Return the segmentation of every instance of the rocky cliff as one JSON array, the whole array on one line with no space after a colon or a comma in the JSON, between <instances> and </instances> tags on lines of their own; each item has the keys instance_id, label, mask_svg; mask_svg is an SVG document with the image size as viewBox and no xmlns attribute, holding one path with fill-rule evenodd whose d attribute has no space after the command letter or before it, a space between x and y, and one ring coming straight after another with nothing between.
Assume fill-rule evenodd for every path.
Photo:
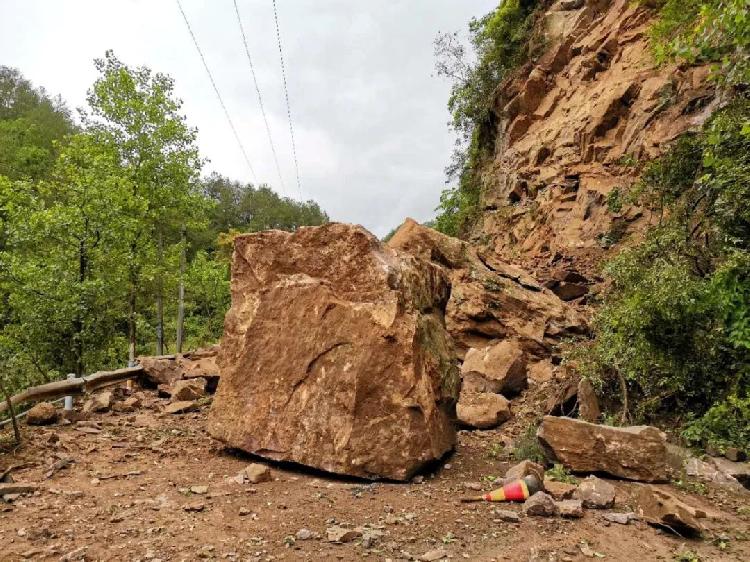
<instances>
[{"instance_id":1,"label":"rocky cliff","mask_svg":"<svg viewBox=\"0 0 750 562\"><path fill-rule=\"evenodd\" d=\"M606 203L638 179L638 163L658 157L676 137L702 124L718 104L706 67L656 66L649 46L648 29L656 13L642 4L627 0L558 0L537 21L547 50L498 86L494 103L495 128L492 157L482 170L482 217L474 232L474 242L535 274L540 280L567 301L583 297L596 277L598 263L631 234L641 232L651 219L643 209Z\"/></svg>"}]
</instances>

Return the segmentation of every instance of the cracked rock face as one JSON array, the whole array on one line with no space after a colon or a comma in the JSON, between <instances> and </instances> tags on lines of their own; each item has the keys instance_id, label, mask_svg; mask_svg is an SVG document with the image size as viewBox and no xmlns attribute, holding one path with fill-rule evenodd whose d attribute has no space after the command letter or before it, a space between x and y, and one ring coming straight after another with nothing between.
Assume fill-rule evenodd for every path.
<instances>
[{"instance_id":1,"label":"cracked rock face","mask_svg":"<svg viewBox=\"0 0 750 562\"><path fill-rule=\"evenodd\" d=\"M340 224L330 224L289 233L274 230L236 238L232 272L232 305L225 321L225 330L218 362L223 377L209 414L208 431L227 445L277 461L290 461L332 472L363 477L408 479L426 463L441 457L455 445L455 432L452 422L460 382L453 348L442 319L449 294L449 281L440 268L424 260L387 248L362 227Z\"/></svg>"}]
</instances>

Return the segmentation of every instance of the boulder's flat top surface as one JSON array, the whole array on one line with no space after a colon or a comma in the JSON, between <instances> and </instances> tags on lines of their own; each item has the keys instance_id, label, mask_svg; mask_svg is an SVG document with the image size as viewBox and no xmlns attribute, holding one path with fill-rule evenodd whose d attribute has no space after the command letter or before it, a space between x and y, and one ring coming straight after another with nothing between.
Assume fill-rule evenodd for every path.
<instances>
[{"instance_id":1,"label":"boulder's flat top surface","mask_svg":"<svg viewBox=\"0 0 750 562\"><path fill-rule=\"evenodd\" d=\"M0 538L3 544L1 560L21 560L23 553L39 552L31 560L56 560L83 547L88 560L130 561L151 556L165 560L269 560L360 560L369 552L368 560L405 560L404 550L418 558L427 552L442 548L457 561L466 553L471 561L510 560L549 559L550 553L582 561L581 542L607 557L602 560L671 560L681 548L695 551L704 560L750 560L750 542L731 539L726 553L709 541L696 542L670 536L636 521L624 526L606 522L602 513L587 511L580 521L554 517L524 517L519 504L460 504L456 499L467 494L465 482L481 482L486 491L494 487L484 477L502 475L512 462L493 457L493 446L523 430L511 422L498 430L460 433L457 452L431 477L429 472L421 484L372 484L272 466L274 480L257 484L228 482L255 460L229 454L205 432L206 406L198 412L170 417L159 412L169 401L148 392L139 410L132 414L107 413L93 415L91 422L100 422L101 433L81 433L74 425L25 428L26 447L19 451L0 450L0 473L9 465L31 463L13 472L16 482L36 482L43 488L39 495L21 497L12 504L0 503ZM725 521L703 520L711 533L747 532L749 520L738 517L736 510L747 503L747 495L731 495L711 487L708 496L693 496L667 485L663 487L692 505L717 512L719 499ZM350 528L380 524L383 535L369 551L358 538L341 545L325 541L328 518ZM57 454L74 458L74 463L45 480L44 475ZM289 548L284 542L303 528L323 536L297 542ZM510 510L521 515L519 524L504 523L494 509ZM612 481L624 498L638 485ZM206 494L189 492L202 486L209 486ZM49 445L51 434L59 437L58 445Z\"/></svg>"}]
</instances>

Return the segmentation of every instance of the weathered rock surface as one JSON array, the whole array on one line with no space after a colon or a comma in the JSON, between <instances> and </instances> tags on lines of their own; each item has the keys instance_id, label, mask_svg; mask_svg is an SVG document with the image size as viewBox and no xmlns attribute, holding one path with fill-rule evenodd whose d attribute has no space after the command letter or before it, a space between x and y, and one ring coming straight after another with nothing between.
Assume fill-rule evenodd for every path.
<instances>
[{"instance_id":1,"label":"weathered rock surface","mask_svg":"<svg viewBox=\"0 0 750 562\"><path fill-rule=\"evenodd\" d=\"M581 500L584 507L594 509L605 509L613 507L615 502L616 492L615 487L611 484L597 477L592 476L583 480L578 487L576 494Z\"/></svg>"},{"instance_id":2,"label":"weathered rock surface","mask_svg":"<svg viewBox=\"0 0 750 562\"><path fill-rule=\"evenodd\" d=\"M507 484L531 475L535 476L540 486L542 486L544 482L545 469L540 465L529 460L524 460L513 466L507 470L503 478L503 484Z\"/></svg>"},{"instance_id":3,"label":"weathered rock surface","mask_svg":"<svg viewBox=\"0 0 750 562\"><path fill-rule=\"evenodd\" d=\"M29 425L47 425L55 423L57 421L59 414L57 409L52 403L46 402L41 402L35 405L27 412L26 421Z\"/></svg>"},{"instance_id":4,"label":"weathered rock surface","mask_svg":"<svg viewBox=\"0 0 750 562\"><path fill-rule=\"evenodd\" d=\"M523 510L527 515L536 516L554 516L557 512L557 505L553 499L547 494L543 492L537 492L526 500L523 506Z\"/></svg>"},{"instance_id":5,"label":"weathered rock surface","mask_svg":"<svg viewBox=\"0 0 750 562\"><path fill-rule=\"evenodd\" d=\"M653 525L659 526L683 536L692 536L699 535L704 529L698 519L705 518L707 514L686 504L673 495L653 486L643 486L639 488L636 498L640 518Z\"/></svg>"},{"instance_id":6,"label":"weathered rock surface","mask_svg":"<svg viewBox=\"0 0 750 562\"><path fill-rule=\"evenodd\" d=\"M544 479L544 487L545 491L558 501L572 498L578 488L578 486L574 484L554 481L548 479Z\"/></svg>"},{"instance_id":7,"label":"weathered rock surface","mask_svg":"<svg viewBox=\"0 0 750 562\"><path fill-rule=\"evenodd\" d=\"M505 340L512 340L524 353L525 357L544 359L548 357L552 347L563 337L583 333L587 330L584 318L524 271L497 259L490 253L483 253L463 241L450 237L407 219L388 242L390 247L431 261L443 267L450 277L452 289L446 311L446 326L455 342L459 357L463 358L471 348L481 350Z\"/></svg>"},{"instance_id":8,"label":"weathered rock surface","mask_svg":"<svg viewBox=\"0 0 750 562\"><path fill-rule=\"evenodd\" d=\"M488 429L496 427L511 418L510 402L501 395L483 392L475 393L466 392L462 390L456 408L457 419L462 424L469 427L481 429Z\"/></svg>"},{"instance_id":9,"label":"weathered rock surface","mask_svg":"<svg viewBox=\"0 0 750 562\"><path fill-rule=\"evenodd\" d=\"M584 516L582 500L568 499L556 502L557 510L561 517L568 518L581 518Z\"/></svg>"},{"instance_id":10,"label":"weathered rock surface","mask_svg":"<svg viewBox=\"0 0 750 562\"><path fill-rule=\"evenodd\" d=\"M449 281L440 267L384 246L362 227L334 223L319 227L303 228L294 233L271 231L236 238L232 271L232 306L226 318L219 362L222 380L209 414L208 427L212 435L233 447L276 460L292 461L332 472L365 477L409 478L426 463L441 457L455 445L455 430L451 421L460 384L453 347L444 326L443 314L449 295Z\"/></svg>"},{"instance_id":11,"label":"weathered rock surface","mask_svg":"<svg viewBox=\"0 0 750 562\"><path fill-rule=\"evenodd\" d=\"M597 397L593 386L590 380L586 378L582 378L578 384L577 391L578 409L579 417L585 421L593 423L597 422L601 416L601 411Z\"/></svg>"},{"instance_id":12,"label":"weathered rock surface","mask_svg":"<svg viewBox=\"0 0 750 562\"><path fill-rule=\"evenodd\" d=\"M216 345L209 348L197 350L176 355L152 356L146 356L138 357L138 362L144 369L144 381L151 386L163 385L167 388L171 387L178 380L202 377L207 379L209 391L213 392L218 383L219 371L216 361L220 346Z\"/></svg>"},{"instance_id":13,"label":"weathered rock surface","mask_svg":"<svg viewBox=\"0 0 750 562\"><path fill-rule=\"evenodd\" d=\"M113 399L113 393L110 391L101 391L91 396L85 403L83 407L84 413L99 413L109 411L112 405Z\"/></svg>"},{"instance_id":14,"label":"weathered rock surface","mask_svg":"<svg viewBox=\"0 0 750 562\"><path fill-rule=\"evenodd\" d=\"M172 402L197 400L206 395L206 379L202 377L195 377L197 378L178 380L173 384L170 393Z\"/></svg>"},{"instance_id":15,"label":"weathered rock surface","mask_svg":"<svg viewBox=\"0 0 750 562\"><path fill-rule=\"evenodd\" d=\"M633 480L650 482L665 481L668 477L667 471L668 467L666 437L659 429L650 426L614 427L594 424L565 417L545 416L538 432L538 438L547 455L575 472L604 472L619 477Z\"/></svg>"},{"instance_id":16,"label":"weathered rock surface","mask_svg":"<svg viewBox=\"0 0 750 562\"><path fill-rule=\"evenodd\" d=\"M527 386L526 362L526 355L518 342L511 340L505 340L482 349L473 348L468 350L461 368L461 373L463 382L462 391L516 394Z\"/></svg>"},{"instance_id":17,"label":"weathered rock surface","mask_svg":"<svg viewBox=\"0 0 750 562\"><path fill-rule=\"evenodd\" d=\"M258 463L251 463L243 470L243 476L251 483L255 484L269 481L273 478L271 470L268 466Z\"/></svg>"},{"instance_id":18,"label":"weathered rock surface","mask_svg":"<svg viewBox=\"0 0 750 562\"><path fill-rule=\"evenodd\" d=\"M200 409L197 403L193 401L179 401L175 402L172 402L166 405L163 411L168 414L181 414L196 411Z\"/></svg>"}]
</instances>

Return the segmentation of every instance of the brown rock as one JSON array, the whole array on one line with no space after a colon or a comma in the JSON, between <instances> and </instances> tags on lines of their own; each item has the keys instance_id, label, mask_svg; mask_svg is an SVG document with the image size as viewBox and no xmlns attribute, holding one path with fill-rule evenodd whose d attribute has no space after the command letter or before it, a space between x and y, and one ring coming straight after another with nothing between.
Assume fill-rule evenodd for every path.
<instances>
[{"instance_id":1,"label":"brown rock","mask_svg":"<svg viewBox=\"0 0 750 562\"><path fill-rule=\"evenodd\" d=\"M544 479L544 487L545 491L558 501L572 498L578 488L578 486L574 484L554 481L548 479Z\"/></svg>"},{"instance_id":2,"label":"brown rock","mask_svg":"<svg viewBox=\"0 0 750 562\"><path fill-rule=\"evenodd\" d=\"M462 389L456 409L457 418L460 423L467 426L480 429L488 429L496 427L511 418L510 402L502 396L498 394L486 393L478 393L464 392Z\"/></svg>"},{"instance_id":3,"label":"brown rock","mask_svg":"<svg viewBox=\"0 0 750 562\"><path fill-rule=\"evenodd\" d=\"M689 506L671 494L652 486L640 486L636 496L636 500L638 507L638 516L650 524L659 526L683 536L699 536L703 528L697 519L706 517L706 513Z\"/></svg>"},{"instance_id":4,"label":"brown rock","mask_svg":"<svg viewBox=\"0 0 750 562\"><path fill-rule=\"evenodd\" d=\"M582 501L573 499L564 500L556 502L557 510L561 517L566 518L582 518L584 515Z\"/></svg>"},{"instance_id":5,"label":"brown rock","mask_svg":"<svg viewBox=\"0 0 750 562\"><path fill-rule=\"evenodd\" d=\"M182 401L178 402L172 402L166 405L163 411L168 414L179 414L196 411L200 408L197 403L192 401Z\"/></svg>"},{"instance_id":6,"label":"brown rock","mask_svg":"<svg viewBox=\"0 0 750 562\"><path fill-rule=\"evenodd\" d=\"M227 316L219 363L223 377L209 414L208 427L211 434L228 445L275 460L291 461L333 472L365 477L386 477L405 481L430 461L440 458L455 445L455 432L451 419L460 384L452 344L442 322L449 289L448 280L439 267L386 247L362 227L333 223L320 227L303 228L294 233L272 231L236 237L232 273L232 306Z\"/></svg>"},{"instance_id":7,"label":"brown rock","mask_svg":"<svg viewBox=\"0 0 750 562\"><path fill-rule=\"evenodd\" d=\"M463 388L471 392L508 393L518 393L527 386L525 355L518 342L507 340L483 349L470 349L466 355L461 370L463 382Z\"/></svg>"},{"instance_id":8,"label":"brown rock","mask_svg":"<svg viewBox=\"0 0 750 562\"><path fill-rule=\"evenodd\" d=\"M353 541L353 540L362 536L362 532L355 529L349 529L338 526L333 526L326 529L327 541L335 543L347 543Z\"/></svg>"},{"instance_id":9,"label":"brown rock","mask_svg":"<svg viewBox=\"0 0 750 562\"><path fill-rule=\"evenodd\" d=\"M584 507L594 509L604 509L613 507L615 501L616 491L614 486L603 480L592 476L583 480L579 486L577 491L577 495L582 501Z\"/></svg>"},{"instance_id":10,"label":"brown rock","mask_svg":"<svg viewBox=\"0 0 750 562\"><path fill-rule=\"evenodd\" d=\"M28 412L26 418L27 425L47 425L55 423L58 418L58 411L54 404L47 402L41 402L34 405Z\"/></svg>"},{"instance_id":11,"label":"brown rock","mask_svg":"<svg viewBox=\"0 0 750 562\"><path fill-rule=\"evenodd\" d=\"M419 557L420 562L436 562L448 558L448 554L446 550L442 549L435 549L426 552Z\"/></svg>"},{"instance_id":12,"label":"brown rock","mask_svg":"<svg viewBox=\"0 0 750 562\"><path fill-rule=\"evenodd\" d=\"M152 356L146 356L138 357L138 362L144 369L144 378L153 386L166 385L165 388L170 388L177 380L203 377L209 381L208 390L212 392L218 382L219 372L216 361L220 346L213 346L205 349L201 349L176 355Z\"/></svg>"},{"instance_id":13,"label":"brown rock","mask_svg":"<svg viewBox=\"0 0 750 562\"><path fill-rule=\"evenodd\" d=\"M84 413L99 413L108 411L111 407L113 399L113 393L110 391L102 391L93 395L84 405L83 409Z\"/></svg>"},{"instance_id":14,"label":"brown rock","mask_svg":"<svg viewBox=\"0 0 750 562\"><path fill-rule=\"evenodd\" d=\"M577 394L579 413L580 418L588 422L594 423L598 421L601 416L601 412L596 394L593 386L590 380L586 378L582 378L578 383Z\"/></svg>"},{"instance_id":15,"label":"brown rock","mask_svg":"<svg viewBox=\"0 0 750 562\"><path fill-rule=\"evenodd\" d=\"M173 402L198 400L199 399L206 395L206 379L201 377L197 377L190 379L176 381L172 386L170 392L170 400Z\"/></svg>"},{"instance_id":16,"label":"brown rock","mask_svg":"<svg viewBox=\"0 0 750 562\"><path fill-rule=\"evenodd\" d=\"M549 458L557 461L575 472L604 472L618 477L650 482L667 480L668 459L665 435L655 427L643 426L625 427L621 428L599 425L564 417L545 416L537 435Z\"/></svg>"},{"instance_id":17,"label":"brown rock","mask_svg":"<svg viewBox=\"0 0 750 562\"><path fill-rule=\"evenodd\" d=\"M138 397L132 396L124 400L115 402L112 406L112 410L117 412L128 413L132 412L138 409L141 405L141 401Z\"/></svg>"},{"instance_id":18,"label":"brown rock","mask_svg":"<svg viewBox=\"0 0 750 562\"><path fill-rule=\"evenodd\" d=\"M272 480L273 478L270 468L268 466L258 463L250 463L244 470L244 475L249 482L256 484Z\"/></svg>"},{"instance_id":19,"label":"brown rock","mask_svg":"<svg viewBox=\"0 0 750 562\"><path fill-rule=\"evenodd\" d=\"M745 452L741 450L736 447L730 447L726 449L724 456L729 460L733 462L742 462L747 460L747 456Z\"/></svg>"},{"instance_id":20,"label":"brown rock","mask_svg":"<svg viewBox=\"0 0 750 562\"><path fill-rule=\"evenodd\" d=\"M531 516L554 516L557 512L557 506L553 499L550 496L543 492L537 492L527 499L524 504L523 509L524 513Z\"/></svg>"},{"instance_id":21,"label":"brown rock","mask_svg":"<svg viewBox=\"0 0 750 562\"><path fill-rule=\"evenodd\" d=\"M503 485L523 478L530 475L536 476L540 486L541 486L544 481L545 468L540 465L529 460L524 460L508 469L503 478Z\"/></svg>"}]
</instances>

